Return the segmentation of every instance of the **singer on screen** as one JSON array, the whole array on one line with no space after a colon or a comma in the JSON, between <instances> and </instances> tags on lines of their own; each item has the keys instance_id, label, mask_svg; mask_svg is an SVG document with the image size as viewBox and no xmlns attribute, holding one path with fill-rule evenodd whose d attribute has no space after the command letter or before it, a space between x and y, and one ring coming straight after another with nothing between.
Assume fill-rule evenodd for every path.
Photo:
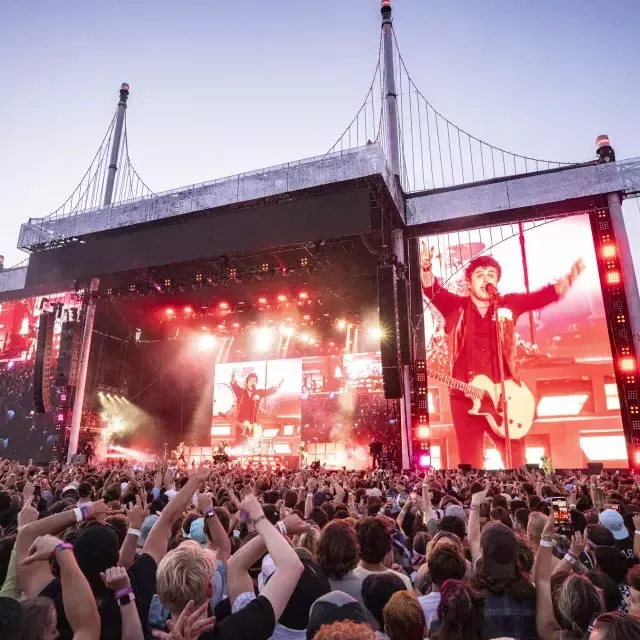
<instances>
[{"instance_id":1,"label":"singer on screen","mask_svg":"<svg viewBox=\"0 0 640 640\"><path fill-rule=\"evenodd\" d=\"M442 287L432 273L433 248L429 249L423 243L421 249L421 276L424 296L440 311L444 319L453 375L441 375L437 378L449 386L452 418L458 444L460 463L479 469L484 468L484 434L488 432L506 465L504 430L509 429L512 468L525 464L524 437L531 427L535 412L535 398L519 379L516 364L516 344L515 327L520 314L540 309L557 301L567 292L584 268L583 260L576 261L567 275L538 291L500 296L498 290L502 270L500 265L492 256L480 256L471 260L464 271L469 292L468 296L458 296ZM502 419L502 389L501 370L504 375L508 425ZM498 356L499 347L502 352L503 367L501 368ZM494 325L497 315L499 326Z\"/></svg>"}]
</instances>

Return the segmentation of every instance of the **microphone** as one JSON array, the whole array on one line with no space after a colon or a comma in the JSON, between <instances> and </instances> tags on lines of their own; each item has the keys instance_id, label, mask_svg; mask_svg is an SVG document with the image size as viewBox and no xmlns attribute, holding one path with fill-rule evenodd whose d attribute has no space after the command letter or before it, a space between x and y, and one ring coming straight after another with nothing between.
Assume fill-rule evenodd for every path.
<instances>
[{"instance_id":1,"label":"microphone","mask_svg":"<svg viewBox=\"0 0 640 640\"><path fill-rule=\"evenodd\" d=\"M485 285L485 289L487 293L491 298L495 300L501 297L498 290L497 289L493 284L489 283Z\"/></svg>"}]
</instances>

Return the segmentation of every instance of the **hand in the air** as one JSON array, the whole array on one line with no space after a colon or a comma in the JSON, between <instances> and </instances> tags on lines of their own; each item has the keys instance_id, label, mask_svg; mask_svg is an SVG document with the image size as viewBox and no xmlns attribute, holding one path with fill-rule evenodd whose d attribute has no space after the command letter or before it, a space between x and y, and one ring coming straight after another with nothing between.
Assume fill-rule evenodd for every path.
<instances>
[{"instance_id":1,"label":"hand in the air","mask_svg":"<svg viewBox=\"0 0 640 640\"><path fill-rule=\"evenodd\" d=\"M585 265L581 257L572 266L568 274L559 279L554 285L555 290L558 295L561 296L565 295L576 279L585 269Z\"/></svg>"},{"instance_id":2,"label":"hand in the air","mask_svg":"<svg viewBox=\"0 0 640 640\"><path fill-rule=\"evenodd\" d=\"M127 571L124 567L117 566L106 569L106 572L100 572L100 576L107 588L113 591L118 591L125 588L130 587L130 580Z\"/></svg>"}]
</instances>

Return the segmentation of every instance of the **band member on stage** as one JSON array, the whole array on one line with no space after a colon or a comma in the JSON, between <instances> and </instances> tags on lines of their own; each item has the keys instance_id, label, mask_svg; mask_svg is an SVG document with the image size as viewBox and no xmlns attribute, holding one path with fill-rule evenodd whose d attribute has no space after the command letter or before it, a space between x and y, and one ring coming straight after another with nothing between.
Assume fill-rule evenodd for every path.
<instances>
[{"instance_id":1,"label":"band member on stage","mask_svg":"<svg viewBox=\"0 0 640 640\"><path fill-rule=\"evenodd\" d=\"M496 306L499 320L505 379L520 383L516 366L516 349L515 326L521 314L540 309L559 300L568 290L584 269L581 258L574 263L569 273L554 283L532 293L506 295L495 297L502 272L500 264L491 256L479 256L470 261L465 270L469 296L458 296L442 287L432 273L433 248L429 250L423 243L421 254L422 285L424 294L443 316L449 345L450 358L453 365L453 377L467 383L476 375L484 375L500 385L500 369L497 354L498 343L494 319ZM473 402L460 391L450 390L450 400L453 423L458 443L460 462L479 469L484 468L484 432L490 435L506 464L505 441L493 432L484 416L468 415ZM524 439L511 439L512 467L519 467L525 463Z\"/></svg>"},{"instance_id":2,"label":"band member on stage","mask_svg":"<svg viewBox=\"0 0 640 640\"><path fill-rule=\"evenodd\" d=\"M262 430L258 420L259 408L261 400L276 393L284 383L284 378L275 386L263 389L257 389L258 377L256 373L250 373L246 378L244 387L239 384L236 380L236 370L232 371L230 384L236 397L237 407L237 414L238 420L243 426L242 436L257 439L261 437Z\"/></svg>"},{"instance_id":3,"label":"band member on stage","mask_svg":"<svg viewBox=\"0 0 640 640\"><path fill-rule=\"evenodd\" d=\"M180 442L176 451L177 462L177 466L182 462L186 466L187 466L187 462L185 456L185 446L184 442Z\"/></svg>"},{"instance_id":4,"label":"band member on stage","mask_svg":"<svg viewBox=\"0 0 640 640\"><path fill-rule=\"evenodd\" d=\"M382 443L375 436L374 439L370 444L369 447L372 458L372 468L375 469L380 468L381 457L382 453L383 447Z\"/></svg>"}]
</instances>

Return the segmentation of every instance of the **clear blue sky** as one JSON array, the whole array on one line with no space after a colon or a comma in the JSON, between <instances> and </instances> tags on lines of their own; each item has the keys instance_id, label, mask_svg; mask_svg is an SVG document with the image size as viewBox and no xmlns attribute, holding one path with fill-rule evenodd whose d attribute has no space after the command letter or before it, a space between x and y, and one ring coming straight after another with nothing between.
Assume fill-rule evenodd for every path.
<instances>
[{"instance_id":1,"label":"clear blue sky","mask_svg":"<svg viewBox=\"0 0 640 640\"><path fill-rule=\"evenodd\" d=\"M0 78L4 98L0 101L0 188L2 192L0 250L9 266L25 256L15 249L20 221L48 214L65 201L90 163L114 111L121 81L132 85L128 111L130 150L135 167L153 190L158 191L326 152L347 125L364 99L376 63L380 25L379 0L314 1L310 0L194 0L28 1L9 0L4 3L0 28ZM609 133L619 158L640 156L638 61L640 57L640 2L636 0L546 0L394 0L394 19L401 50L416 84L441 112L462 128L491 143L526 155L561 160L582 160L593 156L596 135ZM640 264L640 210L633 201L625 209L636 260Z\"/></svg>"}]
</instances>

